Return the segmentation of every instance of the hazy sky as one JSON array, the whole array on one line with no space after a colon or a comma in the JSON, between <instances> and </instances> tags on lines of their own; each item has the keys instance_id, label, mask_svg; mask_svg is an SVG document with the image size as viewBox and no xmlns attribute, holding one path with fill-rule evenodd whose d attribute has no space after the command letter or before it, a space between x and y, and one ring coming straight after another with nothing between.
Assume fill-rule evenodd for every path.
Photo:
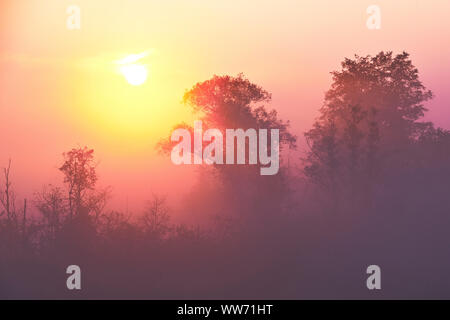
<instances>
[{"instance_id":1,"label":"hazy sky","mask_svg":"<svg viewBox=\"0 0 450 320\"><path fill-rule=\"evenodd\" d=\"M182 194L190 187L190 168L176 167L166 158L155 156L154 143L171 133L172 126L181 121L192 123L194 116L180 103L184 90L215 75L243 73L251 80L273 93L273 104L284 119L290 119L295 133L300 135L311 126L331 81L329 72L339 68L344 57L377 53L382 50L407 51L418 68L423 83L435 93L435 99L426 105L431 109L426 118L450 129L450 19L450 0L367 1L363 0L259 1L228 1L74 0L2 0L0 6L0 167L6 166L9 156L13 162L13 181L19 197L28 197L45 183L62 181L56 168L61 162L61 153L77 145L93 147L99 162L100 185L113 185L115 203L124 208L126 196L132 210L138 209L151 192ZM141 86L131 86L118 71L116 61L129 55L143 52L149 53L142 61L148 69L148 80ZM73 4L81 8L81 30L70 30L66 27L67 7ZM368 5L377 4L381 10L381 30L369 30L366 25Z\"/></svg>"}]
</instances>

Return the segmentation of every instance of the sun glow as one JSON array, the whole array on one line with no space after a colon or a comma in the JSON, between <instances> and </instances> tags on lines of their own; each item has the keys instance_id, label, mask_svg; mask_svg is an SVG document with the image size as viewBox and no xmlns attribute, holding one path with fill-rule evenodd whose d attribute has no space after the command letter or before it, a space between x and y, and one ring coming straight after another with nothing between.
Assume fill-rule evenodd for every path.
<instances>
[{"instance_id":1,"label":"sun glow","mask_svg":"<svg viewBox=\"0 0 450 320\"><path fill-rule=\"evenodd\" d=\"M120 71L124 76L128 83L132 85L137 86L141 85L146 82L148 74L148 72L146 66L137 64L129 64L131 65L127 65L120 67Z\"/></svg>"},{"instance_id":2,"label":"sun glow","mask_svg":"<svg viewBox=\"0 0 450 320\"><path fill-rule=\"evenodd\" d=\"M148 75L148 71L146 66L142 64L136 63L140 60L148 56L149 52L148 51L137 54L131 54L120 60L115 62L120 65L119 69L120 73L124 76L127 82L132 85L137 86L141 85L146 82Z\"/></svg>"},{"instance_id":3,"label":"sun glow","mask_svg":"<svg viewBox=\"0 0 450 320\"><path fill-rule=\"evenodd\" d=\"M107 144L117 149L122 148L128 152L135 150L147 150L153 144L166 137L177 123L185 121L190 122L194 121L194 115L179 101L185 89L196 82L192 72L186 72L187 76L179 73L183 66L174 63L175 59L170 55L155 54L155 49L150 49L142 53L134 53L129 51L125 54L114 52L108 52L80 60L76 64L80 66L70 78L71 95L73 103L71 109L78 124L84 128L90 139L100 139L102 144Z\"/></svg>"}]
</instances>

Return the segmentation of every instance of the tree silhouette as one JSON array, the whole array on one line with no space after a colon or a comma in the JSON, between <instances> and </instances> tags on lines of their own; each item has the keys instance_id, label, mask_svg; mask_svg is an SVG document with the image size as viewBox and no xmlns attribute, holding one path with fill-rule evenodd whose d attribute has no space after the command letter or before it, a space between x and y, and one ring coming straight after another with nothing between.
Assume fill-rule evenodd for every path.
<instances>
[{"instance_id":1,"label":"tree silhouette","mask_svg":"<svg viewBox=\"0 0 450 320\"><path fill-rule=\"evenodd\" d=\"M63 224L67 218L67 210L63 193L63 190L59 187L51 185L47 185L39 192L35 193L34 203L36 207L41 214L44 220L43 224L45 231L45 238L51 242L55 240Z\"/></svg>"},{"instance_id":2,"label":"tree silhouette","mask_svg":"<svg viewBox=\"0 0 450 320\"><path fill-rule=\"evenodd\" d=\"M289 130L289 121L284 121L279 118L276 110L268 110L266 106L271 100L271 94L258 85L252 83L241 74L235 77L229 76L214 76L210 79L196 84L184 94L183 101L189 107L198 115L198 119L202 120L203 130L210 128L217 128L224 134L226 129L279 129L280 139L280 155L284 148L296 148L296 138ZM258 166L248 164L250 155L247 151L245 160L246 165L214 165L200 169L207 171L207 175L202 175L202 179L217 179L215 186L215 192L221 195L226 206L219 211L243 212L247 213L254 212L262 213L267 212L278 212L280 204L287 191L285 183L285 177L282 170L276 175L268 177L261 177ZM159 147L163 152L169 153L174 144L169 138L160 142ZM193 128L185 124L181 124L177 127L182 127L193 132ZM249 142L247 138L245 144L247 150ZM216 208L222 203L217 200ZM226 149L223 156L226 157ZM237 146L235 145L235 156ZM201 197L205 196L205 191Z\"/></svg>"},{"instance_id":3,"label":"tree silhouette","mask_svg":"<svg viewBox=\"0 0 450 320\"><path fill-rule=\"evenodd\" d=\"M167 235L170 230L170 224L169 226L170 217L168 213L169 211L166 202L166 198L158 195L153 195L153 196L147 207L144 212L141 218L142 223L144 232L147 236L154 240L163 239Z\"/></svg>"},{"instance_id":4,"label":"tree silhouette","mask_svg":"<svg viewBox=\"0 0 450 320\"><path fill-rule=\"evenodd\" d=\"M294 146L296 139L288 130L289 122L285 122L279 119L276 110L268 111L264 105L271 101L271 94L259 86L252 83L241 74L236 77L226 76L215 76L211 79L203 82L198 83L190 90L185 93L183 99L184 103L192 107L194 111L200 113L202 122L208 127L221 129L230 128L253 128L257 129L262 128L276 128L280 130L280 146Z\"/></svg>"},{"instance_id":5,"label":"tree silhouette","mask_svg":"<svg viewBox=\"0 0 450 320\"><path fill-rule=\"evenodd\" d=\"M332 73L334 82L327 95L319 118L305 135L310 148L304 160L307 178L323 188L313 188L303 179L294 179L293 170L282 169L276 176L261 176L255 165L206 165L198 167L198 183L181 203L172 219L165 197L153 196L145 209L137 213L106 208L110 188L99 189L94 150L87 148L75 148L64 154L64 162L59 169L64 175L65 188L48 184L35 194L34 203L39 215L27 215L26 199L22 207L16 200L10 162L0 175L0 298L156 298L248 298L308 298L312 295L332 298L365 295L360 272L347 272L354 265L358 268L373 258L393 270L402 270L400 286L391 286L387 297L422 297L425 284L433 283L433 289L426 292L442 298L448 290L442 279L450 265L447 255L450 202L448 196L450 169L450 131L420 121L425 109L422 103L432 97L418 79L418 74L405 53L396 56L382 52L376 56L344 60L342 71ZM275 111L265 109L271 94L240 75L217 77L197 84L185 94L184 100L203 122L204 128L280 128L281 148L295 147L295 137L289 132L288 123L281 121ZM74 295L64 287L66 266L76 263L84 269L83 290ZM193 218L202 209L214 221ZM286 195L303 196L301 201L285 202ZM172 149L170 140L159 144L163 152ZM291 193L289 185L306 192ZM413 278L414 286L402 286ZM433 271L419 274L416 269ZM332 209L325 200L332 198ZM325 215L331 212L342 213L338 215ZM186 216L190 224L181 222ZM180 125L191 130L190 125Z\"/></svg>"},{"instance_id":6,"label":"tree silhouette","mask_svg":"<svg viewBox=\"0 0 450 320\"><path fill-rule=\"evenodd\" d=\"M314 124L312 129L304 133L310 149L305 159L304 172L310 180L330 191L336 192L344 186L348 186L351 193L368 191L383 169L402 165L411 146L423 132L432 128L432 124L418 121L423 117L426 110L422 103L432 98L432 93L424 87L419 78L418 71L409 58L409 54L404 52L395 56L390 52L381 52L374 56L361 57L356 55L354 59L347 58L343 61L341 70L332 72L333 82L325 97L324 105L320 110L321 115Z\"/></svg>"},{"instance_id":7,"label":"tree silhouette","mask_svg":"<svg viewBox=\"0 0 450 320\"><path fill-rule=\"evenodd\" d=\"M211 128L215 128L222 130L229 128L240 128L245 129L252 128L256 129L263 128L268 129L275 128L280 130L280 148L286 146L295 147L296 137L289 132L289 121L286 122L279 119L276 109L268 111L264 104L271 102L271 95L261 87L252 83L241 74L236 77L228 76L215 76L209 80L197 83L192 89L187 91L183 97L183 102L194 110L198 116L198 120L202 120L204 129ZM168 139L161 141L158 145L159 149L164 152L169 152L174 144ZM184 123L175 126L178 128L193 129L188 125Z\"/></svg>"},{"instance_id":8,"label":"tree silhouette","mask_svg":"<svg viewBox=\"0 0 450 320\"><path fill-rule=\"evenodd\" d=\"M95 150L86 148L75 148L63 154L64 158L64 163L59 169L64 175L64 182L67 186L68 191L69 213L70 217L80 213L83 206L87 204L86 191L94 189L97 179L93 154Z\"/></svg>"},{"instance_id":9,"label":"tree silhouette","mask_svg":"<svg viewBox=\"0 0 450 320\"><path fill-rule=\"evenodd\" d=\"M6 218L8 223L10 224L14 221L16 216L15 203L15 194L11 187L10 173L11 165L11 159L9 159L7 167L3 168L4 188L0 192L0 202L3 206L3 210L0 215L6 214Z\"/></svg>"},{"instance_id":10,"label":"tree silhouette","mask_svg":"<svg viewBox=\"0 0 450 320\"><path fill-rule=\"evenodd\" d=\"M83 212L87 214L93 213L96 221L99 218L110 196L111 188L107 187L103 189L96 188L96 184L98 179L96 171L96 164L94 161L94 150L86 147L79 147L71 150L63 154L64 158L64 163L59 169L64 175L64 183L66 184L68 192L68 198L69 216L70 218Z\"/></svg>"},{"instance_id":11,"label":"tree silhouette","mask_svg":"<svg viewBox=\"0 0 450 320\"><path fill-rule=\"evenodd\" d=\"M29 225L27 215L27 199L23 199L23 206L19 207L17 204L16 194L12 185L11 174L11 159L9 159L7 167L3 167L3 177L4 181L0 187L0 246L6 245L8 251L11 253L17 250L26 248L30 244L27 242L29 239Z\"/></svg>"}]
</instances>

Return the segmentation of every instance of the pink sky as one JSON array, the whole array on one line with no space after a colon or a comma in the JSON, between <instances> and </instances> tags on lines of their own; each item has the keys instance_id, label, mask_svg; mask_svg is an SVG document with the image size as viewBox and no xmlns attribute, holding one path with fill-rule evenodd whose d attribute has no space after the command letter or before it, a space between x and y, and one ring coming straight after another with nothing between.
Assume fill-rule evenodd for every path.
<instances>
[{"instance_id":1,"label":"pink sky","mask_svg":"<svg viewBox=\"0 0 450 320\"><path fill-rule=\"evenodd\" d=\"M180 102L185 90L215 74L235 74L242 72L251 80L273 93L273 105L283 118L291 120L293 131L299 136L311 126L331 81L329 72L339 68L344 57L377 53L382 50L407 51L418 68L423 82L436 96L428 105L430 111L426 118L441 126L450 128L450 22L450 0L421 1L417 0L375 1L356 0L336 1L206 1L30 0L3 0L0 5L0 135L1 139L0 166L5 166L10 156L13 162L13 181L19 197L29 197L45 183L59 183L61 176L56 169L61 160L61 153L77 145L93 147L99 161L100 184L114 186L115 204L124 208L127 196L131 210L138 210L151 192L169 193L172 197L186 193L192 183L191 168L175 167L168 159L156 156L153 147L158 140L170 134L172 126L181 121L192 122L194 118ZM149 70L148 82L139 87L131 87L114 68L114 61L128 55L145 51L151 52L146 59ZM375 3L381 8L381 30L369 30L366 26L366 7ZM70 3L81 7L81 30L66 29L66 8Z\"/></svg>"}]
</instances>

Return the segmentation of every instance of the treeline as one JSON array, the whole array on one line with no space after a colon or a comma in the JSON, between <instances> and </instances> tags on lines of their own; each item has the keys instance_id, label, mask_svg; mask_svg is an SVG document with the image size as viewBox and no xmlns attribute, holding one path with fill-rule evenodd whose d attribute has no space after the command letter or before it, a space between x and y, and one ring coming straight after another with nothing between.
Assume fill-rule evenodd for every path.
<instances>
[{"instance_id":1,"label":"treeline","mask_svg":"<svg viewBox=\"0 0 450 320\"><path fill-rule=\"evenodd\" d=\"M0 214L0 232L3 257L9 252L15 255L22 250L41 252L53 248L62 241L75 242L90 232L105 242L117 241L121 234L127 234L154 242L175 238L194 239L200 239L203 235L198 227L172 224L170 220L169 209L164 196L153 195L143 212L134 217L130 214L113 210L104 210L111 195L112 188L96 188L97 176L93 149L77 147L63 154L64 162L59 169L63 174L64 187L55 186L50 184L43 187L41 191L35 193L31 203L37 211L38 215L27 214L30 204L25 198L22 206L18 206L10 175L11 167L11 161L3 171L4 181L0 195L0 200L3 208Z\"/></svg>"},{"instance_id":2,"label":"treeline","mask_svg":"<svg viewBox=\"0 0 450 320\"><path fill-rule=\"evenodd\" d=\"M76 297L125 298L320 298L365 297L369 295L362 280L367 265L375 263L390 271L387 276L391 284L382 294L385 298L449 297L446 268L450 268L447 231L450 226L450 202L447 194L450 189L450 132L422 120L427 110L423 104L434 96L420 81L418 71L406 53L381 52L376 55L343 60L341 70L332 73L333 82L326 94L319 116L305 136L307 150L296 151L298 138L291 132L289 122L279 119L277 111L266 109L272 95L244 77L218 76L197 84L184 94L184 102L191 107L206 128L280 129L281 168L276 176L261 176L256 165L223 166L219 165L201 166L198 171L198 183L190 192L183 206L184 212L200 214L210 220L207 228L172 224L166 198L154 194L144 212L131 216L123 212L106 210L111 188L98 188L94 151L86 147L73 149L63 155L63 162L59 169L63 177L63 187L48 185L23 204L15 197L10 177L11 162L4 170L0 191L0 297L75 297L65 287L64 268L71 264L78 264L87 272L85 289ZM163 155L171 151L171 139L164 139L157 146ZM28 214L30 206L38 210L39 216ZM193 129L185 124L179 124L182 128Z\"/></svg>"}]
</instances>

